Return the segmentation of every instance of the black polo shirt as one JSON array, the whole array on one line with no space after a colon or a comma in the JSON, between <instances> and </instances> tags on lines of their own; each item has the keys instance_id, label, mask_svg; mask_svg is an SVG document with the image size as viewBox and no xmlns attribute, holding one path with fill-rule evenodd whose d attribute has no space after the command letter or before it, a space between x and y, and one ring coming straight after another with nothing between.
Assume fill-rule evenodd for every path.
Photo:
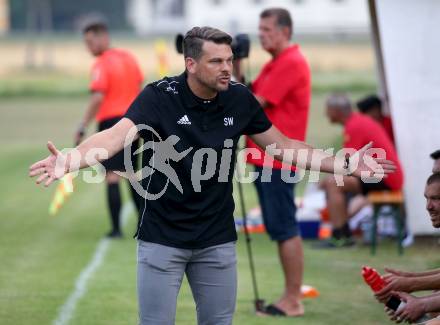
<instances>
[{"instance_id":1,"label":"black polo shirt","mask_svg":"<svg viewBox=\"0 0 440 325\"><path fill-rule=\"evenodd\" d=\"M166 78L147 85L131 105L125 116L134 122L138 126L146 147L143 152L142 165L150 167L142 170L147 173L143 176L142 185L148 196L138 231L138 239L168 246L190 249L203 248L237 240L233 216L234 207L232 180L235 164L237 142L242 134L258 134L269 129L271 124L256 99L248 89L240 83L230 82L228 90L219 93L213 101L206 102L196 97L191 91L186 80L186 73L176 77ZM172 151L164 150L161 144L173 138ZM150 126L154 131L142 130L141 124ZM157 199L151 199L152 195L157 195Z\"/></svg>"}]
</instances>

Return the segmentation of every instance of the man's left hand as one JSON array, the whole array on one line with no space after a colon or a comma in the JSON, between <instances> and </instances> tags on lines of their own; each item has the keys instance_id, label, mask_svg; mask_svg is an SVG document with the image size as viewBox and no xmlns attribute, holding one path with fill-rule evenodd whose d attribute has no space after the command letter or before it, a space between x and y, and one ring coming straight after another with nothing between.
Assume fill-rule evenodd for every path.
<instances>
[{"instance_id":1,"label":"man's left hand","mask_svg":"<svg viewBox=\"0 0 440 325\"><path fill-rule=\"evenodd\" d=\"M388 176L387 175L396 171L396 167L393 161L381 158L375 158L371 156L367 151L372 148L372 142L370 142L350 157L350 164L359 163L350 168L355 168L352 172L353 176L361 177L364 179L379 180L379 181Z\"/></svg>"},{"instance_id":2,"label":"man's left hand","mask_svg":"<svg viewBox=\"0 0 440 325\"><path fill-rule=\"evenodd\" d=\"M419 298L403 292L393 292L392 294L400 299L401 301L407 304L402 308L398 308L394 314L393 319L398 323L405 321L411 323L417 320L425 314L426 310L425 305L422 298Z\"/></svg>"}]
</instances>

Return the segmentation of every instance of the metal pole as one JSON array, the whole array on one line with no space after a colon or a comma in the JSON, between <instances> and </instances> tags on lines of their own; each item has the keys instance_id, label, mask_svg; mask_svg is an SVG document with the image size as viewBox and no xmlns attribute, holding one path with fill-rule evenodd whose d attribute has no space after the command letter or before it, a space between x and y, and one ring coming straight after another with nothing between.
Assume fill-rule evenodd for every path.
<instances>
[{"instance_id":1,"label":"metal pole","mask_svg":"<svg viewBox=\"0 0 440 325\"><path fill-rule=\"evenodd\" d=\"M257 284L256 275L253 257L251 243L251 238L247 226L247 221L246 210L244 201L243 190L241 182L240 168L238 166L237 169L239 197L242 212L243 226L245 237L249 263L254 294L254 306L256 311L264 311L264 300L259 298L258 288Z\"/></svg>"}]
</instances>

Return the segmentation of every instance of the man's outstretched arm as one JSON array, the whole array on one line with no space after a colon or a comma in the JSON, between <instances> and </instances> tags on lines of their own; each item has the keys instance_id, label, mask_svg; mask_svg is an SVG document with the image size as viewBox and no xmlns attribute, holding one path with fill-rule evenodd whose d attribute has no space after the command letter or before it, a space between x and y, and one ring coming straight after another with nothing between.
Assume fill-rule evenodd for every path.
<instances>
[{"instance_id":1,"label":"man's outstretched arm","mask_svg":"<svg viewBox=\"0 0 440 325\"><path fill-rule=\"evenodd\" d=\"M38 176L36 181L38 185L43 182L45 186L49 186L53 181L60 178L66 174L95 164L111 157L124 148L127 136L131 135L131 142L137 138L136 128L130 132L135 125L130 119L124 118L112 127L95 134L88 138L74 149L65 154L61 153L51 142L48 142L48 147L50 154L48 157L35 163L30 167L29 174L32 177Z\"/></svg>"},{"instance_id":2,"label":"man's outstretched arm","mask_svg":"<svg viewBox=\"0 0 440 325\"><path fill-rule=\"evenodd\" d=\"M409 277L419 277L440 274L440 268L425 271L417 272L413 272L403 271L385 267L385 270L388 274L385 275L385 278L394 276ZM399 291L401 290L396 290Z\"/></svg>"},{"instance_id":3,"label":"man's outstretched arm","mask_svg":"<svg viewBox=\"0 0 440 325\"><path fill-rule=\"evenodd\" d=\"M272 145L276 145L276 149L281 149L273 151L269 150L268 153L278 160L288 162L300 168L310 170L330 173L344 175L348 174L360 177L362 172L367 173L369 177L379 177L394 172L396 168L393 162L385 159L372 158L364 153L371 148L371 143L356 152L356 159L351 159L348 167L344 156L338 157L319 149L315 149L306 143L286 137L276 127L272 126L271 128L264 132L250 136L255 143L260 146L263 150ZM354 160L358 160L358 164L353 164ZM291 156L287 156L288 151L292 153Z\"/></svg>"},{"instance_id":4,"label":"man's outstretched arm","mask_svg":"<svg viewBox=\"0 0 440 325\"><path fill-rule=\"evenodd\" d=\"M376 298L381 302L386 302L390 297L392 292L395 291L410 293L413 292L427 290L440 290L440 273L431 274L428 272L425 273L429 275L411 276L413 277L398 276L394 274L383 276L386 283L386 286L379 291L375 293ZM424 272L419 274L425 274Z\"/></svg>"}]
</instances>

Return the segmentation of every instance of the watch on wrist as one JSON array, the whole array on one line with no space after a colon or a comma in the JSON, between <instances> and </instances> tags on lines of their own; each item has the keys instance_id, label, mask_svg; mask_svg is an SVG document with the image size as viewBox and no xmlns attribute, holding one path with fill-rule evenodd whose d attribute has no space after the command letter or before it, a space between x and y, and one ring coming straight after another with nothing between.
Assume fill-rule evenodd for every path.
<instances>
[{"instance_id":1,"label":"watch on wrist","mask_svg":"<svg viewBox=\"0 0 440 325\"><path fill-rule=\"evenodd\" d=\"M348 176L352 175L353 171L350 170L350 156L348 153L345 155L343 168L346 172L346 174L344 175Z\"/></svg>"}]
</instances>

